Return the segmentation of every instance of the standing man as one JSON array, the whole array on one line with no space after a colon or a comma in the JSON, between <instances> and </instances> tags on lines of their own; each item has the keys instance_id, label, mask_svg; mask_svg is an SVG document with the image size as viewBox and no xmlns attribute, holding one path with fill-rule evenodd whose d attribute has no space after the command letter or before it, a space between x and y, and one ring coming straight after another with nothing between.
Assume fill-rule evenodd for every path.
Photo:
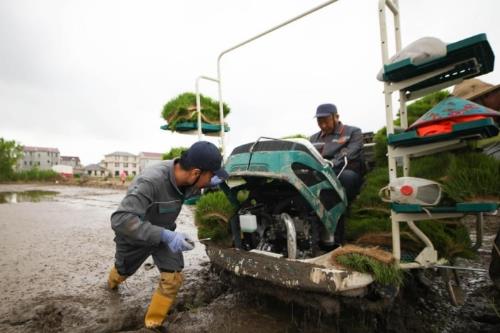
<instances>
[{"instance_id":1,"label":"standing man","mask_svg":"<svg viewBox=\"0 0 500 333\"><path fill-rule=\"evenodd\" d=\"M347 166L338 178L345 190L349 204L356 196L359 193L365 168L363 150L363 138L361 130L356 127L345 125L340 122L336 106L333 104L322 104L317 107L315 118L321 131L311 136L309 140L314 144L323 144L318 150L324 158L333 162L334 171L337 175L341 171L345 164L345 156L347 159ZM344 242L344 217L339 220L335 234L336 243L341 244Z\"/></svg>"},{"instance_id":2,"label":"standing man","mask_svg":"<svg viewBox=\"0 0 500 333\"><path fill-rule=\"evenodd\" d=\"M120 173L120 180L122 185L126 184L125 183L126 177L127 176L125 172L125 171L122 170Z\"/></svg>"},{"instance_id":3,"label":"standing man","mask_svg":"<svg viewBox=\"0 0 500 333\"><path fill-rule=\"evenodd\" d=\"M191 146L179 159L160 163L145 169L130 185L126 194L117 210L111 215L111 225L115 233L116 252L114 265L109 273L108 282L109 289L115 289L128 277L134 274L147 258L151 255L161 275L158 288L153 295L145 317L145 327L157 332L164 331L162 325L183 281L182 270L184 265L182 252L194 249L194 242L185 234L176 232L176 219L180 212L184 199L196 193L202 188L220 182L228 177L227 172L221 167L222 157L216 146L209 142L199 141Z\"/></svg>"}]
</instances>

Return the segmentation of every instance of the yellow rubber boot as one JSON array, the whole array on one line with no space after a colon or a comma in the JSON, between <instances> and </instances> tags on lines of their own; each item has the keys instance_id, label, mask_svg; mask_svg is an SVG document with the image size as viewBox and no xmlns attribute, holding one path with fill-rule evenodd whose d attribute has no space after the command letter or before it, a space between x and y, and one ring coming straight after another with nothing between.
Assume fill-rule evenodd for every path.
<instances>
[{"instance_id":1,"label":"yellow rubber boot","mask_svg":"<svg viewBox=\"0 0 500 333\"><path fill-rule=\"evenodd\" d=\"M127 277L119 274L115 266L113 266L109 273L108 280L108 286L111 290L115 290L118 286L120 284L125 281Z\"/></svg>"},{"instance_id":2,"label":"yellow rubber boot","mask_svg":"<svg viewBox=\"0 0 500 333\"><path fill-rule=\"evenodd\" d=\"M152 328L161 326L165 319L169 310L176 298L178 290L182 284L183 278L182 273L178 272L170 273L162 272L158 288L153 295L152 299L147 311L145 319L145 326L148 328Z\"/></svg>"}]
</instances>

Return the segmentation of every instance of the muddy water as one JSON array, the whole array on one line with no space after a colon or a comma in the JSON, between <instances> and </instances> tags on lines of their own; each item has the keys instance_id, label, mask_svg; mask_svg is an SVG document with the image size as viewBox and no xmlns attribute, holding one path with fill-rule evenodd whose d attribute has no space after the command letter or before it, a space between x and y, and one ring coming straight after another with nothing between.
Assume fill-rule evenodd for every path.
<instances>
[{"instance_id":1,"label":"muddy water","mask_svg":"<svg viewBox=\"0 0 500 333\"><path fill-rule=\"evenodd\" d=\"M16 200L17 204L7 203L0 205L0 332L132 332L139 329L151 295L156 287L158 271L141 269L122 286L118 292L108 292L105 287L107 271L113 263L114 248L113 235L109 225L109 218L124 194L122 190L95 189L75 187L28 185L0 185L0 192L52 191L57 193L37 202ZM305 309L293 304L286 304L269 297L261 296L252 291L246 292L230 286L225 275L211 270L202 245L198 243L194 251L186 253L185 283L179 294L177 303L168 321L171 332L354 332L500 332L500 321L491 305L491 300L500 298L491 287L485 273L462 273L467 296L467 304L458 308L450 307L440 279L432 271L426 274L435 281L431 288L425 288L409 275L407 285L393 304L385 307L374 306L372 300L347 299L342 301L340 316L324 316L313 309ZM191 207L185 207L180 214L178 228L196 238ZM485 269L490 251L483 245L480 259L458 263ZM495 226L486 233L491 238ZM488 221L494 225L498 220Z\"/></svg>"},{"instance_id":2,"label":"muddy water","mask_svg":"<svg viewBox=\"0 0 500 333\"><path fill-rule=\"evenodd\" d=\"M0 192L0 204L7 203L31 202L39 202L43 200L50 200L59 193L54 191L34 190L28 190L30 191L14 192Z\"/></svg>"}]
</instances>

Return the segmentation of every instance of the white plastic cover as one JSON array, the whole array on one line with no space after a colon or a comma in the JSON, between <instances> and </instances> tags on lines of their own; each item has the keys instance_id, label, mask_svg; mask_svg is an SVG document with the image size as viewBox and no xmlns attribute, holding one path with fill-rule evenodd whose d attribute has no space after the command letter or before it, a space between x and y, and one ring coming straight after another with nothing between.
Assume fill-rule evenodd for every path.
<instances>
[{"instance_id":1,"label":"white plastic cover","mask_svg":"<svg viewBox=\"0 0 500 333\"><path fill-rule=\"evenodd\" d=\"M388 64L392 64L400 61L409 58L414 65L420 65L441 57L446 56L447 52L446 44L438 38L432 37L424 37L417 40L405 47L389 59ZM384 68L382 67L377 75L377 80L383 81Z\"/></svg>"},{"instance_id":2,"label":"white plastic cover","mask_svg":"<svg viewBox=\"0 0 500 333\"><path fill-rule=\"evenodd\" d=\"M257 229L257 219L255 215L249 214L244 214L239 216L240 226L242 232L249 233L255 232Z\"/></svg>"},{"instance_id":3,"label":"white plastic cover","mask_svg":"<svg viewBox=\"0 0 500 333\"><path fill-rule=\"evenodd\" d=\"M438 183L427 179L412 177L401 177L394 179L390 184L379 191L379 195L384 202L394 202L404 204L416 204L428 206L438 205L442 192L441 185ZM413 190L410 193L404 194L402 190L403 187L409 187Z\"/></svg>"}]
</instances>

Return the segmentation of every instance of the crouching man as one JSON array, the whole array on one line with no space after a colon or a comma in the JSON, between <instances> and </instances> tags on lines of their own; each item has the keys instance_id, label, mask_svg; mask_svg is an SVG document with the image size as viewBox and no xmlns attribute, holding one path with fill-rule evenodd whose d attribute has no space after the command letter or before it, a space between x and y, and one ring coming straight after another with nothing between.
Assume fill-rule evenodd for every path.
<instances>
[{"instance_id":1,"label":"crouching man","mask_svg":"<svg viewBox=\"0 0 500 333\"><path fill-rule=\"evenodd\" d=\"M176 220L180 212L184 199L199 192L201 188L213 185L229 176L222 167L222 157L216 146L206 141L201 141L194 144L178 159L171 161L165 161L147 168L132 182L118 208L111 216L111 225L115 233L116 252L114 265L109 273L108 282L109 289L115 289L138 269L151 254L160 274L159 286L153 295L145 317L145 327L161 333L164 329L162 325L183 281L182 271L184 264L182 252L192 250L195 244L186 234L176 232Z\"/></svg>"}]
</instances>

